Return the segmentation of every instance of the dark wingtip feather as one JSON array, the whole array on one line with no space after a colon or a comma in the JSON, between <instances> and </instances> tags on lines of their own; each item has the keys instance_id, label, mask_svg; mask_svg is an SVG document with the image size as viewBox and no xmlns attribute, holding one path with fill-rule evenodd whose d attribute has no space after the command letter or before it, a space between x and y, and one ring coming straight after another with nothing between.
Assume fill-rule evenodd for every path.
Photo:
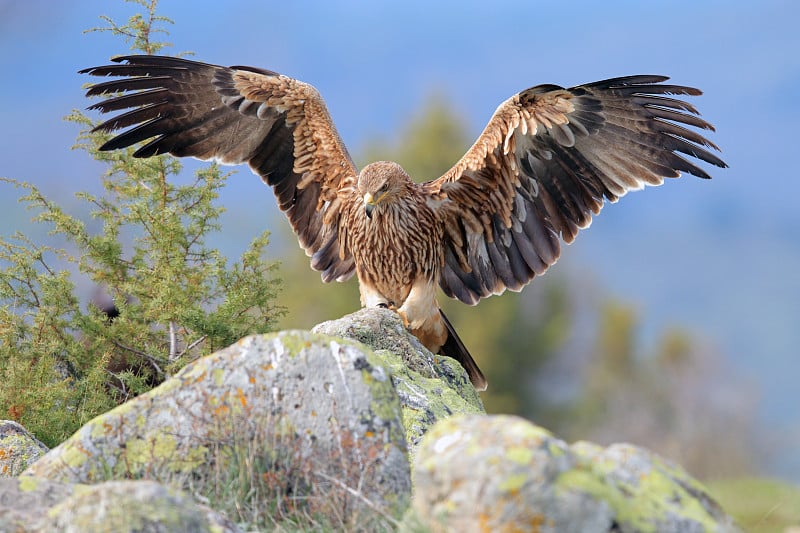
<instances>
[{"instance_id":1,"label":"dark wingtip feather","mask_svg":"<svg viewBox=\"0 0 800 533\"><path fill-rule=\"evenodd\" d=\"M439 350L439 354L457 360L466 371L472 384L477 391L486 391L488 383L482 372L461 340L450 322L447 318L443 311L440 310L441 317L445 325L448 332L448 337L443 346Z\"/></svg>"},{"instance_id":2,"label":"dark wingtip feather","mask_svg":"<svg viewBox=\"0 0 800 533\"><path fill-rule=\"evenodd\" d=\"M602 89L619 88L633 86L641 86L647 84L657 84L671 79L667 76L661 75L632 75L628 76L610 78L578 86L579 87Z\"/></svg>"},{"instance_id":3,"label":"dark wingtip feather","mask_svg":"<svg viewBox=\"0 0 800 533\"><path fill-rule=\"evenodd\" d=\"M228 68L235 70L241 70L269 76L279 76L280 74L271 70L265 69L249 66L235 65Z\"/></svg>"}]
</instances>

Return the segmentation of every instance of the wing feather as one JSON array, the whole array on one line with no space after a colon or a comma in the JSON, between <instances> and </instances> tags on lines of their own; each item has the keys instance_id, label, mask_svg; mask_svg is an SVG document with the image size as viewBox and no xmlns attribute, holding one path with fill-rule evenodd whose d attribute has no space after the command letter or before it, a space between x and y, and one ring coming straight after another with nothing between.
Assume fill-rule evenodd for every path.
<instances>
[{"instance_id":1,"label":"wing feather","mask_svg":"<svg viewBox=\"0 0 800 533\"><path fill-rule=\"evenodd\" d=\"M610 79L567 89L554 85L542 85L525 90L502 103L472 147L444 176L423 185L445 226L445 260L440 285L446 294L469 304L507 289L518 291L536 276L541 275L560 257L561 241L572 242L580 230L587 227L606 201L613 202L631 190L661 184L666 177L676 177L685 172L705 179L711 176L696 164L696 160L719 167L728 166L714 153L718 148L697 130L713 130L713 125L699 117L694 106L670 95L701 95L695 88L663 83L668 77L644 75Z\"/></svg>"},{"instance_id":2,"label":"wing feather","mask_svg":"<svg viewBox=\"0 0 800 533\"><path fill-rule=\"evenodd\" d=\"M280 209L284 211L315 269L321 270L324 281L349 279L355 271L352 253L340 243L343 233L341 209L352 188L356 173L355 167L334 126L322 98L312 86L267 70L241 66L225 67L165 56L126 56L112 59L116 64L86 69L80 72L98 76L114 76L122 78L91 85L86 96L111 96L89 107L104 113L125 111L96 126L95 131L113 132L128 128L104 144L100 150L120 149L145 141L133 154L138 158L167 153L180 157L188 156L230 164L247 163L253 172L273 188Z\"/></svg>"}]
</instances>

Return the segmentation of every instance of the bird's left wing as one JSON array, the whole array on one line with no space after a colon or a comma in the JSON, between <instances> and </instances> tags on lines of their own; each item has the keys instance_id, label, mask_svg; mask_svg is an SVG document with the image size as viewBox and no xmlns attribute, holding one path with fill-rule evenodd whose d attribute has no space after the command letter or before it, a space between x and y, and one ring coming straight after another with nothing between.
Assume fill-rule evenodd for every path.
<instances>
[{"instance_id":1,"label":"bird's left wing","mask_svg":"<svg viewBox=\"0 0 800 533\"><path fill-rule=\"evenodd\" d=\"M711 124L699 118L693 105L664 95L700 95L699 89L665 84L666 76L634 76L606 80L567 89L553 85L542 85L523 91L501 104L476 142L455 166L440 178L423 185L445 228L445 259L440 284L446 294L469 304L507 289L517 291L554 263L560 255L560 239L570 243L581 228L587 227L606 199L613 202L630 190L663 183L663 177L678 177L682 171L707 179L709 174L679 154L685 154L723 168L726 163L703 147L717 148L710 141L684 125L713 131Z\"/></svg>"},{"instance_id":2,"label":"bird's left wing","mask_svg":"<svg viewBox=\"0 0 800 533\"><path fill-rule=\"evenodd\" d=\"M108 132L131 127L104 144L100 150L125 148L141 141L149 141L134 152L135 157L148 157L163 153L231 164L247 163L262 180L273 187L280 209L284 211L311 261L312 267L322 272L323 280L346 280L355 271L352 255L344 245L341 223L342 204L357 175L354 165L335 128L321 96L312 86L274 72L248 67L225 67L165 56L128 56L112 59L119 64L84 69L81 73L123 78L90 86L86 96L116 94L90 107L105 112L128 110L97 126L95 130Z\"/></svg>"}]
</instances>

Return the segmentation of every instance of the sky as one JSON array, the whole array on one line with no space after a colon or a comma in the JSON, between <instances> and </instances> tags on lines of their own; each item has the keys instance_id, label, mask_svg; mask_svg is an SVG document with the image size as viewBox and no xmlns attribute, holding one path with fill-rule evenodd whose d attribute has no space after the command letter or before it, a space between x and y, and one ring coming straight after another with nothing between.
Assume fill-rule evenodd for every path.
<instances>
[{"instance_id":1,"label":"sky","mask_svg":"<svg viewBox=\"0 0 800 533\"><path fill-rule=\"evenodd\" d=\"M667 74L677 83L700 87L705 95L691 100L718 130L709 137L722 148L729 170L708 169L715 178L711 182L688 177L630 195L603 210L590 229L569 246L557 268L596 278L614 295L634 305L645 318L645 331L655 332L666 325L687 326L718 348L731 366L761 389L759 412L764 427L781 436L788 449L800 449L800 214L795 204L800 194L793 133L800 116L800 31L800 3L788 1L554 2L429 2L335 2L163 1L159 12L177 22L170 30L171 53L193 51L198 60L228 65L251 65L270 69L313 83L322 94L345 142L354 155L373 138L392 139L432 92L445 95L475 138L500 102L526 87L548 82L568 86L628 74ZM128 51L117 36L82 30L105 24L99 14L124 22L138 7L114 0L70 2L0 0L0 175L35 182L48 195L69 205L76 191L97 189L102 168L83 152L71 150L79 127L61 119L73 109L86 107L82 86L90 80L76 72ZM281 223L269 191L243 168L222 194L229 210L222 224L240 238L224 243L234 256L268 223ZM5 187L0 194L0 235L28 227L29 215L16 203L16 193ZM787 452L772 467L777 474L800 482L800 457Z\"/></svg>"}]
</instances>

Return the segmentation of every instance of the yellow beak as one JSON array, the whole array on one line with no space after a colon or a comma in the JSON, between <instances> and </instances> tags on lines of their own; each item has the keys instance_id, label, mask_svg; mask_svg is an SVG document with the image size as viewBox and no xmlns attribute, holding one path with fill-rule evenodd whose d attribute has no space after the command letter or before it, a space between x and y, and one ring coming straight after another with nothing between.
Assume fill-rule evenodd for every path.
<instances>
[{"instance_id":1,"label":"yellow beak","mask_svg":"<svg viewBox=\"0 0 800 533\"><path fill-rule=\"evenodd\" d=\"M372 194L368 192L364 195L363 199L365 207L365 211L368 218L371 218L374 208L377 203L374 199Z\"/></svg>"}]
</instances>

